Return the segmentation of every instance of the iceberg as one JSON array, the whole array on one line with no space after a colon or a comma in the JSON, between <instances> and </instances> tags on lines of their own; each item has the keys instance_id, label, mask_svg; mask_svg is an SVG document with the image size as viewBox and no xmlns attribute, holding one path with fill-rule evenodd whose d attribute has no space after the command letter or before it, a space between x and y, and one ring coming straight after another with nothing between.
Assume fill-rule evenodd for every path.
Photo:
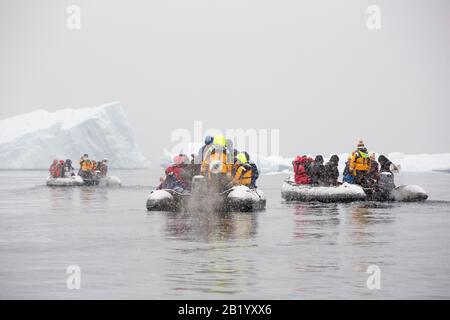
<instances>
[{"instance_id":1,"label":"iceberg","mask_svg":"<svg viewBox=\"0 0 450 320\"><path fill-rule=\"evenodd\" d=\"M0 121L0 169L48 169L53 159L72 159L75 165L80 156L86 153L94 160L108 158L111 168L129 169L134 168L144 168L148 166L148 161L140 151L135 141L134 133L126 118L120 102L114 102L95 107L76 109L63 109L52 113L45 110L38 110L30 113L9 118Z\"/></svg>"}]
</instances>

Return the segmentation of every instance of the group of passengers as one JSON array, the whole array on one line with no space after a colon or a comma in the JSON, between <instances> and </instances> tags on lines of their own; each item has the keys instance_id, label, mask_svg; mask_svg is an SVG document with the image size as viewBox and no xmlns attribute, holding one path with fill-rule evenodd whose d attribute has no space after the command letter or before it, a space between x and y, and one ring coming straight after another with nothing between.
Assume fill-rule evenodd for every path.
<instances>
[{"instance_id":1,"label":"group of passengers","mask_svg":"<svg viewBox=\"0 0 450 320\"><path fill-rule=\"evenodd\" d=\"M244 185L250 188L256 188L256 181L259 177L259 173L256 164L250 160L250 155L246 152L240 152L233 147L233 142L222 135L218 135L213 137L208 135L205 139L204 144L200 149L197 156L192 153L190 158L185 154L180 154L174 157L173 164L166 168L165 173L165 178L161 178L161 183L158 189L173 189L190 190L192 178L197 175L201 175L205 177L209 187L217 189L218 192L223 191L237 185Z\"/></svg>"},{"instance_id":2,"label":"group of passengers","mask_svg":"<svg viewBox=\"0 0 450 320\"><path fill-rule=\"evenodd\" d=\"M380 155L377 163L375 153L370 154L362 141L359 141L356 150L350 154L347 160L343 174L343 182L354 184L358 184L364 187L370 187L377 183L381 172L388 172L392 174L392 170L396 168L386 156ZM297 156L292 163L294 171L294 179L296 184L307 184L321 186L335 186L341 184L338 180L339 176L339 172L338 167L340 158L336 155L332 155L329 161L325 165L323 156L319 155L313 159L305 155L303 156Z\"/></svg>"},{"instance_id":3,"label":"group of passengers","mask_svg":"<svg viewBox=\"0 0 450 320\"><path fill-rule=\"evenodd\" d=\"M318 155L313 159L305 155L302 156L298 156L292 161L294 173L295 184L327 185L337 185L338 183L339 172L338 167L339 161L339 157L336 155L331 156L330 160L324 165L324 159L322 155Z\"/></svg>"},{"instance_id":4,"label":"group of passengers","mask_svg":"<svg viewBox=\"0 0 450 320\"><path fill-rule=\"evenodd\" d=\"M108 172L108 159L104 159L100 161L90 160L88 154L85 154L80 158L79 163L80 167L78 173L80 177L89 179L98 174L102 177L106 176ZM63 160L59 160L55 159L51 165L49 169L50 175L54 178L63 178L68 177L75 176L74 169L72 165L72 161L69 159Z\"/></svg>"}]
</instances>

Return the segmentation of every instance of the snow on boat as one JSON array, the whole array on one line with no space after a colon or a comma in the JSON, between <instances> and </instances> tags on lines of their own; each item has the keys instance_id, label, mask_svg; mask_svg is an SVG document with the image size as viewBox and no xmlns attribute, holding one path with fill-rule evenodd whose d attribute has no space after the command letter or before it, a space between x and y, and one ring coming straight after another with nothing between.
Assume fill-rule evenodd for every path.
<instances>
[{"instance_id":1,"label":"snow on boat","mask_svg":"<svg viewBox=\"0 0 450 320\"><path fill-rule=\"evenodd\" d=\"M225 199L225 205L226 211L240 211L244 212L264 210L266 203L266 199L264 194L261 190L257 189L252 189L242 185L240 186L235 186L229 190Z\"/></svg>"},{"instance_id":2,"label":"snow on boat","mask_svg":"<svg viewBox=\"0 0 450 320\"><path fill-rule=\"evenodd\" d=\"M237 186L219 194L207 194L203 197L199 197L190 193L181 193L171 189L153 190L149 195L147 201L147 210L152 211L195 211L193 210L202 211L238 212L246 212L259 211L264 209L266 204L266 199L262 191L257 189L251 189L245 186Z\"/></svg>"},{"instance_id":3,"label":"snow on boat","mask_svg":"<svg viewBox=\"0 0 450 320\"><path fill-rule=\"evenodd\" d=\"M108 176L100 178L99 182L99 186L106 187L118 187L122 185L122 183L120 179L118 177L114 176Z\"/></svg>"},{"instance_id":4,"label":"snow on boat","mask_svg":"<svg viewBox=\"0 0 450 320\"><path fill-rule=\"evenodd\" d=\"M428 197L428 196L425 190L419 186L415 185L406 185L402 186L399 186L393 189L390 193L390 200L395 201L411 202L418 201L425 201Z\"/></svg>"},{"instance_id":5,"label":"snow on boat","mask_svg":"<svg viewBox=\"0 0 450 320\"><path fill-rule=\"evenodd\" d=\"M121 186L122 184L121 180L117 177L113 176L101 177L103 178L84 179L78 175L68 177L60 178L56 178L49 176L46 181L46 186L57 187L77 186L81 186L98 185L104 187L108 187Z\"/></svg>"},{"instance_id":6,"label":"snow on boat","mask_svg":"<svg viewBox=\"0 0 450 320\"><path fill-rule=\"evenodd\" d=\"M74 176L61 178L55 178L50 176L48 177L46 182L47 186L57 187L60 186L80 186L84 185L84 180L79 176L78 175Z\"/></svg>"},{"instance_id":7,"label":"snow on boat","mask_svg":"<svg viewBox=\"0 0 450 320\"><path fill-rule=\"evenodd\" d=\"M149 211L213 211L228 212L232 211L245 212L264 210L266 203L266 199L264 193L258 189L252 189L245 186L235 186L221 193L212 193L208 191L204 177L200 176L195 176L192 181L192 192L187 192L180 189L173 189L153 190L148 197L146 206Z\"/></svg>"},{"instance_id":8,"label":"snow on boat","mask_svg":"<svg viewBox=\"0 0 450 320\"><path fill-rule=\"evenodd\" d=\"M366 194L360 186L346 183L338 186L322 186L300 185L295 184L292 180L286 180L282 187L282 196L285 200L306 201L333 202L349 202L366 200Z\"/></svg>"},{"instance_id":9,"label":"snow on boat","mask_svg":"<svg viewBox=\"0 0 450 320\"><path fill-rule=\"evenodd\" d=\"M146 207L147 205L147 210L152 211L180 211L187 206L187 198L191 194L178 192L176 190L168 189L164 189L160 190L152 190L148 197Z\"/></svg>"},{"instance_id":10,"label":"snow on boat","mask_svg":"<svg viewBox=\"0 0 450 320\"><path fill-rule=\"evenodd\" d=\"M412 202L425 201L428 197L426 191L419 186L413 185L404 185L396 187L393 182L393 174L384 172L380 176L379 183L372 188L362 188L360 185L344 183L338 186L322 186L300 185L295 184L292 177L285 181L282 187L282 196L285 200L304 201L335 202L370 201L389 201Z\"/></svg>"}]
</instances>

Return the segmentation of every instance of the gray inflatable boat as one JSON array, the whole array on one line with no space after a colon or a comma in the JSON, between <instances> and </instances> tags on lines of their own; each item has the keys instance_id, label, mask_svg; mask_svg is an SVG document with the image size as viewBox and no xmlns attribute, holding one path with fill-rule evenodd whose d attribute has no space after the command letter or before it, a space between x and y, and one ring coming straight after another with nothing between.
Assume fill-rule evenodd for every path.
<instances>
[{"instance_id":1,"label":"gray inflatable boat","mask_svg":"<svg viewBox=\"0 0 450 320\"><path fill-rule=\"evenodd\" d=\"M292 177L283 182L281 193L284 200L291 201L299 201L338 202L369 201L401 201L405 202L424 201L428 198L426 191L418 185L409 185L395 186L393 182L393 177L392 173L382 172L378 184L371 188L364 188L358 185L345 183L337 186L324 186L298 185L294 182Z\"/></svg>"},{"instance_id":2,"label":"gray inflatable boat","mask_svg":"<svg viewBox=\"0 0 450 320\"><path fill-rule=\"evenodd\" d=\"M264 210L266 203L266 199L264 193L259 189L252 189L245 186L235 186L221 193L215 193L209 192L205 180L203 176L195 176L192 181L192 191L185 191L181 189L164 189L151 191L147 199L146 206L148 211L195 211L246 212Z\"/></svg>"}]
</instances>

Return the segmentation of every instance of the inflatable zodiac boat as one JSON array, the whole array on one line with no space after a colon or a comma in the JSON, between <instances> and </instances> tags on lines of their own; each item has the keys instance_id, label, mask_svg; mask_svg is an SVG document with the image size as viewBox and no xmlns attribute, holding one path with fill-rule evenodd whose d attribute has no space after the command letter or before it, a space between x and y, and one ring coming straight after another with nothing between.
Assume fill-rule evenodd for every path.
<instances>
[{"instance_id":1,"label":"inflatable zodiac boat","mask_svg":"<svg viewBox=\"0 0 450 320\"><path fill-rule=\"evenodd\" d=\"M200 211L239 212L246 212L264 210L266 203L266 199L262 191L258 189L252 189L245 186L235 186L221 193L214 193L208 192L205 180L203 176L195 176L192 181L192 191L187 192L181 189L171 189L153 190L148 197L146 206L149 211Z\"/></svg>"},{"instance_id":2,"label":"inflatable zodiac boat","mask_svg":"<svg viewBox=\"0 0 450 320\"><path fill-rule=\"evenodd\" d=\"M92 178L88 179L83 178L78 175L68 177L60 178L56 178L49 176L46 181L46 186L56 187L79 186L100 186L104 187L121 186L122 182L118 177L112 176L101 177L97 176L93 176Z\"/></svg>"},{"instance_id":3,"label":"inflatable zodiac boat","mask_svg":"<svg viewBox=\"0 0 450 320\"><path fill-rule=\"evenodd\" d=\"M290 201L308 201L331 202L375 201L401 201L405 202L424 201L428 198L427 193L420 186L412 185L404 185L396 187L393 182L393 175L390 173L382 172L378 184L371 188L364 188L358 185L345 183L337 186L322 186L300 185L295 184L292 177L287 180L283 183L281 192L284 199Z\"/></svg>"}]
</instances>

